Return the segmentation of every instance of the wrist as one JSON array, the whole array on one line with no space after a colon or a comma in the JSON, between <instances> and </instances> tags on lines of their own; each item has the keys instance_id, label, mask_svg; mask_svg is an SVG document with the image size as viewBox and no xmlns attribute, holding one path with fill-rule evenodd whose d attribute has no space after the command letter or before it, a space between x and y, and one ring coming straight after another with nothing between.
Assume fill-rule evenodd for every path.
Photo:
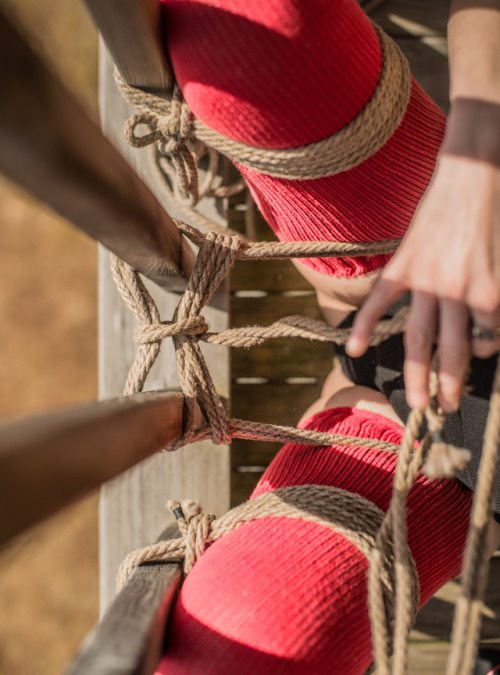
<instances>
[{"instance_id":1,"label":"wrist","mask_svg":"<svg viewBox=\"0 0 500 675\"><path fill-rule=\"evenodd\" d=\"M456 98L452 103L448 119L446 133L441 152L445 154L462 156L500 166L500 104L473 98Z\"/></svg>"}]
</instances>

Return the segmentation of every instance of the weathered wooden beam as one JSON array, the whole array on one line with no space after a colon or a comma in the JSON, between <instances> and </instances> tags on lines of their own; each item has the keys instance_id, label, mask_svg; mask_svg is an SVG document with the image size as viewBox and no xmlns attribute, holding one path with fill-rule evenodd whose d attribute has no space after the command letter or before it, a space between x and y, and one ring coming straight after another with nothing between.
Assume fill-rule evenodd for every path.
<instances>
[{"instance_id":1,"label":"weathered wooden beam","mask_svg":"<svg viewBox=\"0 0 500 675\"><path fill-rule=\"evenodd\" d=\"M132 573L127 583L111 604L100 623L88 637L68 669L65 675L153 675L162 655L166 625L180 585L181 577L181 566L177 563L155 563L137 567ZM179 536L177 525L173 522L158 539L165 540Z\"/></svg>"},{"instance_id":2,"label":"weathered wooden beam","mask_svg":"<svg viewBox=\"0 0 500 675\"><path fill-rule=\"evenodd\" d=\"M2 95L0 105L0 170L36 197L47 203L59 213L152 280L173 289L182 289L194 263L194 256L172 220L149 190L72 96L42 62L8 18L0 12L0 79L2 83Z\"/></svg>"},{"instance_id":3,"label":"weathered wooden beam","mask_svg":"<svg viewBox=\"0 0 500 675\"><path fill-rule=\"evenodd\" d=\"M171 70L160 40L160 32L162 4L156 0L84 0L85 4L102 36L121 74L130 85L157 91L171 87L172 82Z\"/></svg>"},{"instance_id":4,"label":"weathered wooden beam","mask_svg":"<svg viewBox=\"0 0 500 675\"><path fill-rule=\"evenodd\" d=\"M192 444L175 453L167 453L155 456L103 487L100 508L100 574L101 608L105 609L114 597L116 572L121 561L130 550L149 544L165 526L165 502L169 499L196 499L206 512L222 515L230 506L230 480L229 447L206 442ZM99 394L101 398L115 397L122 391L136 348L133 338L135 320L117 293L110 275L108 255L101 249L99 265L100 280L99 293L99 351L100 357ZM123 122L133 111L117 90L113 77L113 64L107 49L102 48L100 71L100 99L103 130L153 191L164 208L175 217L186 218L177 208L168 190L159 181L149 152L130 147L123 138ZM178 386L172 340L165 340L158 358L145 385L151 389L170 389ZM230 395L229 349L216 345L201 345L218 394L226 398ZM228 291L226 281L202 312L211 330L220 331L228 327ZM164 320L171 319L179 300L178 296L166 289L147 284ZM207 200L199 208L220 226L227 225L227 211L224 201Z\"/></svg>"},{"instance_id":5,"label":"weathered wooden beam","mask_svg":"<svg viewBox=\"0 0 500 675\"><path fill-rule=\"evenodd\" d=\"M177 392L165 392L139 395L80 406L51 414L17 422L0 429L0 544L123 472L177 440L183 434L183 395Z\"/></svg>"}]
</instances>

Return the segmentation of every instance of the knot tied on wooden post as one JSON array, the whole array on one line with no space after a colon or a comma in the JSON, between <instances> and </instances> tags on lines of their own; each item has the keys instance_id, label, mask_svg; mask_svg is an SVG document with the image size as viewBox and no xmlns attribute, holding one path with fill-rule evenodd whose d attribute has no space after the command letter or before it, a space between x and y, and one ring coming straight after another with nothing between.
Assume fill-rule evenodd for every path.
<instances>
[{"instance_id":1,"label":"knot tied on wooden post","mask_svg":"<svg viewBox=\"0 0 500 675\"><path fill-rule=\"evenodd\" d=\"M189 142L195 142L194 127L194 118L182 96L178 84L174 85L169 96L157 96L127 84L115 67L115 80L122 95L140 111L126 120L124 128L124 135L128 143L133 147L140 148L158 143L161 154L170 157L175 168L182 195L186 198L190 198L195 205L199 200L198 174L195 157L188 146ZM147 125L151 130L147 133L140 136L136 132L139 125Z\"/></svg>"},{"instance_id":2,"label":"knot tied on wooden post","mask_svg":"<svg viewBox=\"0 0 500 675\"><path fill-rule=\"evenodd\" d=\"M155 562L182 562L185 575L189 573L196 562L212 544L222 537L247 524L260 519L283 518L307 521L329 529L351 542L369 561L376 546L377 533L384 519L384 514L373 502L359 495L340 488L323 485L293 485L260 495L232 509L221 517L200 513L200 509L188 509L176 501L169 501L167 507L174 513L181 534L179 538L159 542L130 553L121 564L117 578L117 587L122 588L131 573L138 565ZM388 542L383 554L377 561L377 573L380 584L381 611L385 620L393 628L394 622L394 600L396 569L396 558L392 543ZM409 567L408 587L409 599L408 610L412 623L418 610L419 598L419 584L416 566L409 548L405 544L405 553ZM388 633L385 647L390 652L392 648L392 637ZM383 620L378 617L375 621Z\"/></svg>"},{"instance_id":3,"label":"knot tied on wooden post","mask_svg":"<svg viewBox=\"0 0 500 675\"><path fill-rule=\"evenodd\" d=\"M297 316L285 317L266 327L252 326L230 329L217 333L209 332L205 320L200 313L224 280L236 259L245 260L257 260L325 255L340 256L348 249L351 255L377 254L381 250L394 250L400 240L361 243L333 242L290 242L250 243L240 237L221 232L204 233L176 219L176 224L184 235L199 248L196 263L186 289L171 321L162 321L157 306L138 273L116 257L112 256L111 267L114 280L120 293L137 320L135 339L139 346L135 360L130 370L125 389L125 395L140 392L159 352L162 339L172 337L176 353L177 368L186 403L186 426L184 436L167 449L175 450L189 443L211 437L215 444L229 444L234 437L287 442L307 441L316 445L340 442L339 438L325 433L318 439L309 431L228 419L224 404L217 393L199 345L200 340L213 344L247 348L279 337L297 337L325 342L346 343L350 330L334 328L322 321ZM371 344L378 344L389 336L402 330L406 322L407 308L403 308L391 319L380 322L372 337ZM196 412L199 407L209 427L195 428Z\"/></svg>"},{"instance_id":4,"label":"knot tied on wooden post","mask_svg":"<svg viewBox=\"0 0 500 675\"><path fill-rule=\"evenodd\" d=\"M171 321L162 322L156 305L138 274L115 256L112 257L112 273L118 289L133 312L138 322L135 333L139 348L128 378L125 393L129 394L141 391L147 376L159 352L161 340L172 336L176 352L177 368L181 386L186 402L187 423L184 436L171 450L184 445L194 440L195 413L198 405L212 431L212 441L217 444L232 442L230 426L223 403L217 393L199 345L199 339L207 333L208 327L200 312L216 291L226 276L244 243L239 238L212 232L201 240L196 264L185 291Z\"/></svg>"}]
</instances>

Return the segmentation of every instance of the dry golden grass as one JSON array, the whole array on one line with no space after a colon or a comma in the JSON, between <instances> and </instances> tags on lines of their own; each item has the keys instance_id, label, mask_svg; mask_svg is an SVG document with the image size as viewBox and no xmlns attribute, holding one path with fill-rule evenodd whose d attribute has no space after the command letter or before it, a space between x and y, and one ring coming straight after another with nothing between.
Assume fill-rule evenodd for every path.
<instances>
[{"instance_id":1,"label":"dry golden grass","mask_svg":"<svg viewBox=\"0 0 500 675\"><path fill-rule=\"evenodd\" d=\"M0 298L0 414L2 418L45 410L95 398L97 389L96 246L44 207L23 194L4 180L0 180L0 267L2 274ZM46 675L60 672L97 618L98 605L97 542L97 497L93 496L19 538L0 553L0 673L7 675ZM30 33L37 48L47 56L63 79L77 94L91 113L96 114L97 35L84 11L74 0L51 0L50 4L32 0L0 0L1 6L17 14Z\"/></svg>"}]
</instances>

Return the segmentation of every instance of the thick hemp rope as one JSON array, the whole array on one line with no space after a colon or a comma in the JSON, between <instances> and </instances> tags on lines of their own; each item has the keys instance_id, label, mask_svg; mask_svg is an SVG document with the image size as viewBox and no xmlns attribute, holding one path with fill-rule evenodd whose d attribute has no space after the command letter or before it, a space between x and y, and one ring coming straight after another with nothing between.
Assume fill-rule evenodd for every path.
<instances>
[{"instance_id":1,"label":"thick hemp rope","mask_svg":"<svg viewBox=\"0 0 500 675\"><path fill-rule=\"evenodd\" d=\"M194 430L194 414L196 403L200 407L215 443L229 443L232 437L244 435L256 440L303 441L307 438L310 442L333 443L337 439L328 434L321 434L316 441L310 431L284 429L277 426L227 419L224 406L217 394L199 346L199 341L238 347L248 347L262 343L266 340L281 337L298 337L323 341L346 342L349 330L334 329L324 322L295 316L283 318L267 327L248 327L227 330L220 333L209 333L206 322L200 313L224 279L236 259L251 259L256 257L252 244L248 244L236 237L215 233L204 235L177 221L182 231L200 246L193 273L171 321L162 322L157 307L138 274L116 256L112 256L112 271L118 290L137 319L135 338L140 346L128 377L124 393L129 394L141 391L147 376L159 352L161 341L169 336L173 338L181 387L187 402L187 428L183 437L169 449L175 449L205 437L207 428ZM402 330L406 319L406 309L402 309L390 320L380 323L372 338L372 344L378 344L391 335ZM340 249L347 247L353 255L362 255L371 250L371 245L341 244ZM257 250L261 259L267 258L266 249L272 257L276 254L276 244L257 244ZM319 242L307 242L296 253L305 258L304 251L313 247ZM381 242L385 251L394 242ZM336 256L335 245L329 244L330 252ZM321 256L327 246L321 241Z\"/></svg>"},{"instance_id":2,"label":"thick hemp rope","mask_svg":"<svg viewBox=\"0 0 500 675\"><path fill-rule=\"evenodd\" d=\"M182 349L178 363L181 373L181 383L192 412L197 400L209 424L196 429L191 425L182 439L169 449L175 449L187 443L212 437L215 442L227 442L233 437L290 442L305 442L320 445L355 445L399 452L394 484L393 498L376 536L369 573L369 601L372 624L375 662L380 673L399 675L407 671L408 634L413 622L412 560L408 555L406 529L406 508L407 496L424 461L430 474L436 476L451 475L467 461L467 452L444 444L442 433L445 417L436 404L437 383L436 364L430 381L432 400L428 409L411 411L401 446L370 440L228 419L212 384L200 350L192 343L202 339L218 343L246 346L257 341L285 335L312 339L346 341L348 332L335 330L323 323L298 317L286 317L268 327L234 329L217 334L209 333L205 321L199 313L228 272L235 259L254 259L252 247L238 238L215 234L204 235L181 223L181 230L201 247L192 278L171 322L161 322L156 306L137 273L117 258L113 260L114 275L121 293L138 320L137 339L140 349L127 383L128 392L140 391L159 350L161 340L170 335L177 341L176 350ZM461 656L464 652L472 665L481 619L480 609L488 561L480 548L486 537L486 529L491 508L498 458L500 418L500 376L497 372L486 434L487 440L473 512L473 523L465 557L463 596L458 606L451 658L457 665L450 675L471 673ZM392 541L395 547L394 620L388 618L380 568ZM376 344L404 328L406 313L402 311L388 321L380 323L371 343ZM429 430L420 445L416 444L425 417ZM364 255L369 248L362 245L348 245L356 250L349 255ZM266 258L266 245L259 244L259 253ZM196 375L182 370L194 366L198 368ZM391 645L394 651L392 668L390 663ZM300 256L299 243L295 251ZM276 255L275 247L269 254Z\"/></svg>"},{"instance_id":3,"label":"thick hemp rope","mask_svg":"<svg viewBox=\"0 0 500 675\"><path fill-rule=\"evenodd\" d=\"M409 98L410 78L408 64L395 44L376 26L382 49L382 67L379 83L369 103L352 122L336 134L315 144L282 150L257 148L233 141L208 128L192 115L175 84L168 100L129 86L116 74L117 83L124 97L140 110L126 122L125 134L130 144L136 147L158 144L159 158L154 163L157 178L171 191L179 207L199 225L220 231L205 235L180 222L178 226L199 248L198 260L190 283L171 321L162 322L156 306L137 273L116 258L112 263L115 282L138 322L135 338L140 347L126 383L126 394L141 391L164 338L173 337L181 385L187 402L188 422L185 434L170 450L191 442L210 438L217 443L228 443L233 437L286 442L305 442L318 445L353 445L399 451L391 505L380 522L372 549L369 577L369 600L376 667L380 675L401 675L407 672L408 636L418 603L418 581L407 545L406 512L407 496L424 461L424 470L432 477L450 476L467 461L467 452L445 444L442 434L445 417L437 405L435 395L437 378L434 371L430 381L432 400L426 410L412 410L400 447L374 440L327 434L227 418L198 345L199 340L236 347L249 347L277 337L295 337L345 343L347 332L303 317L285 317L266 327L253 326L211 334L200 312L236 260L371 255L394 252L400 240L362 244L315 242L248 243L241 236L230 236L192 209L204 195L225 196L245 188L243 183L214 189L218 150L238 163L267 175L291 179L307 179L336 174L358 165L384 145L400 124ZM477 647L488 562L484 546L496 479L500 441L500 372L497 368L466 552L461 594L457 606L447 675L470 675ZM178 522L184 536L169 553L162 549L164 542L135 557L141 563L141 556L171 555L189 568L213 538L214 518L200 515ZM405 329L407 309L400 310L390 321L380 322L370 344L374 345ZM394 545L390 600L388 604L384 566ZM208 155L208 172L200 187L196 165L205 151ZM207 424L194 428L194 409L199 404ZM429 430L420 444L416 444L424 419ZM149 126L151 131L142 137L135 133L140 123ZM349 512L349 517L361 533L364 525ZM342 494L342 509L350 499ZM395 654L390 664L392 646Z\"/></svg>"},{"instance_id":4,"label":"thick hemp rope","mask_svg":"<svg viewBox=\"0 0 500 675\"><path fill-rule=\"evenodd\" d=\"M312 443L322 445L342 444L375 447L386 450L399 450L391 504L376 537L369 577L369 601L372 624L375 661L381 675L400 674L407 672L408 634L413 622L411 568L406 541L406 502L409 491L424 460L434 454L430 472L438 476L452 474L455 469L463 467L467 458L463 451L445 445L441 434L446 416L438 409L435 398L425 411L417 409L411 412L400 448L367 439L357 439L237 420L228 420L222 403L215 390L197 342L201 338L216 343L217 335L208 333L206 323L199 313L228 272L235 259L244 257L251 246L236 238L213 233L204 236L198 233L192 239L201 244L197 262L187 289L171 322L162 323L156 306L137 273L117 259L113 260L114 275L121 293L138 320L138 355L127 381L127 392L140 391L164 337L171 334L176 344L181 383L193 421L195 402L199 403L209 425L196 430L190 421L186 434L171 449L212 436L214 442L228 442L233 437ZM498 457L500 418L500 376L497 372L486 434L487 441L480 471L480 479L475 497L471 532L466 550L462 597L458 604L453 640L451 675L470 674L475 653L481 618L480 608L488 562L482 546L491 509ZM322 323L294 317L277 321L270 331L240 329L222 332L222 344L244 345L248 337L261 340L284 335L320 339L332 339L334 330ZM395 621L388 621L380 575L380 566L391 540L395 547ZM372 339L373 345L404 329L405 317L403 311L383 324ZM414 448L425 417L428 425L428 432L419 446ZM435 372L431 379L431 394L438 392ZM391 643L395 652L391 667L390 663ZM182 226L185 234L192 234L192 228ZM345 332L334 339L345 341ZM366 247L360 246L357 253L364 254Z\"/></svg>"},{"instance_id":5,"label":"thick hemp rope","mask_svg":"<svg viewBox=\"0 0 500 675\"><path fill-rule=\"evenodd\" d=\"M275 177L290 179L313 179L336 174L356 166L377 152L391 137L401 122L409 100L411 79L408 63L398 46L379 27L375 26L381 44L382 64L378 84L370 100L354 120L335 134L316 143L294 148L272 149L254 147L232 140L213 130L194 117L183 100L177 85L172 88L171 97L167 99L131 86L115 70L115 77L122 96L140 111L128 120L125 127L125 136L130 144L137 147L159 142L161 152L170 156L176 168L185 194L194 193L198 190L193 156L189 159L188 143L199 140L238 163L260 173ZM135 131L140 124L147 124L152 130L143 136L138 136Z\"/></svg>"},{"instance_id":6,"label":"thick hemp rope","mask_svg":"<svg viewBox=\"0 0 500 675\"><path fill-rule=\"evenodd\" d=\"M333 530L345 537L369 560L376 543L376 537L384 518L384 513L370 501L358 495L339 488L316 485L301 485L278 489L243 503L218 519L210 515L197 513L186 519L179 503L170 501L168 507L175 513L181 534L180 538L161 542L133 552L121 563L117 578L117 585L121 589L134 568L146 562L182 562L185 575L190 572L194 564L209 546L221 537L250 522L263 518L296 518L316 523ZM394 620L395 555L390 541L378 563L377 571L381 589L384 618L392 628ZM419 587L417 569L408 548L406 554L409 563L410 609L413 622L417 612L419 600ZM391 637L387 634L386 650L391 651Z\"/></svg>"}]
</instances>

